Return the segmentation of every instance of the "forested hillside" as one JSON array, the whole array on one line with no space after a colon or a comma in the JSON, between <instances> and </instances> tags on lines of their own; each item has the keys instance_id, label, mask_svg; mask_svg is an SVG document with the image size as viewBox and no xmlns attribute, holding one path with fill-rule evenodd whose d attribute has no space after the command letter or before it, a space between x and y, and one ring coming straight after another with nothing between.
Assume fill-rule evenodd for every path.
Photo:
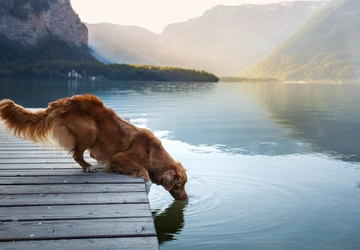
<instances>
[{"instance_id":1,"label":"forested hillside","mask_svg":"<svg viewBox=\"0 0 360 250\"><path fill-rule=\"evenodd\" d=\"M331 3L315 14L311 20L301 29L277 48L271 55L261 62L250 68L239 73L239 76L250 77L262 77L275 78L287 81L342 81L360 79L360 35L359 31L360 25L360 1L356 0L339 0Z\"/></svg>"},{"instance_id":2,"label":"forested hillside","mask_svg":"<svg viewBox=\"0 0 360 250\"><path fill-rule=\"evenodd\" d=\"M11 40L0 34L0 78L40 79L65 79L69 78L69 72L75 71L81 79L86 80L90 78L95 79L124 80L139 80L144 81L148 80L155 81L209 81L211 82L218 81L218 78L212 74L203 71L199 71L170 67L160 67L141 65L111 64L104 64L93 57L86 46L80 47L73 47L56 37L50 36L45 37L40 40L37 45L24 45L17 41Z\"/></svg>"}]
</instances>

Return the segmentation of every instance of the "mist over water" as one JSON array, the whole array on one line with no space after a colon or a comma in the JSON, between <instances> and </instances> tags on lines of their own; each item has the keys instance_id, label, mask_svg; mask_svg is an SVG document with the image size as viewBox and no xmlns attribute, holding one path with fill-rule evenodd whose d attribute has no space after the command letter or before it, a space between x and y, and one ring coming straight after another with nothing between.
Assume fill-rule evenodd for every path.
<instances>
[{"instance_id":1,"label":"mist over water","mask_svg":"<svg viewBox=\"0 0 360 250\"><path fill-rule=\"evenodd\" d=\"M88 93L96 94L122 117L129 118L133 124L151 129L162 141L164 146L175 159L181 161L187 171L189 181L186 187L189 195L189 202L174 201L167 191L160 186L152 185L149 197L161 249L358 249L360 242L358 235L360 222L360 117L358 110L360 106L360 84L290 84L268 83L219 83L97 82L90 84L78 82L2 82L0 84L0 99L9 98L26 107L46 107L47 103L59 98L75 94Z\"/></svg>"}]
</instances>

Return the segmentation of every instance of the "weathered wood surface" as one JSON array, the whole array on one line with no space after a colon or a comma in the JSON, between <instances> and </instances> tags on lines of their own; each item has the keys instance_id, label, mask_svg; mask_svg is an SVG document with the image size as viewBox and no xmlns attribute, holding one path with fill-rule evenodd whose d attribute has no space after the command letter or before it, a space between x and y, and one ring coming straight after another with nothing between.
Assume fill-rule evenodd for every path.
<instances>
[{"instance_id":1,"label":"weathered wood surface","mask_svg":"<svg viewBox=\"0 0 360 250\"><path fill-rule=\"evenodd\" d=\"M144 182L143 180L112 173L107 173L101 169L96 173L84 173L80 167L67 152L56 149L48 149L24 140L17 139L5 133L0 125L0 249L135 249L159 249L156 233ZM86 160L94 164L94 161L87 155Z\"/></svg>"},{"instance_id":2,"label":"weathered wood surface","mask_svg":"<svg viewBox=\"0 0 360 250\"><path fill-rule=\"evenodd\" d=\"M157 245L157 240L153 237L132 237L124 238L120 237L110 238L94 238L82 239L65 239L57 240L23 241L5 242L1 242L1 249L12 250L41 250L45 249L58 250L82 250L97 249L101 250L106 249L130 249L145 250L152 249L152 246Z\"/></svg>"}]
</instances>

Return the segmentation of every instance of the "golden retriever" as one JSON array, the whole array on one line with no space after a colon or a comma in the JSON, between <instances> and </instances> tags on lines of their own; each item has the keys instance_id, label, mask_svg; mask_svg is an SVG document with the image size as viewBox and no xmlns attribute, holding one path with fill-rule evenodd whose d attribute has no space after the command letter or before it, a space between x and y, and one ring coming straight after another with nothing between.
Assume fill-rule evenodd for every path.
<instances>
[{"instance_id":1,"label":"golden retriever","mask_svg":"<svg viewBox=\"0 0 360 250\"><path fill-rule=\"evenodd\" d=\"M46 110L31 111L26 109L10 100L6 99L0 101L0 118L4 123L7 130L12 132L15 136L37 142L49 143L53 142L72 153L74 160L81 165L85 172L96 172L96 167L85 161L83 155L86 150L90 151L90 156L102 164L107 171L120 173L144 179L147 185L152 182L163 186L176 200L187 200L188 196L185 190L187 179L186 171L182 165L174 160L164 148L159 140L147 129L139 128L120 118L112 109L105 107L102 101L94 95L77 95L70 98L64 98L50 103Z\"/></svg>"}]
</instances>

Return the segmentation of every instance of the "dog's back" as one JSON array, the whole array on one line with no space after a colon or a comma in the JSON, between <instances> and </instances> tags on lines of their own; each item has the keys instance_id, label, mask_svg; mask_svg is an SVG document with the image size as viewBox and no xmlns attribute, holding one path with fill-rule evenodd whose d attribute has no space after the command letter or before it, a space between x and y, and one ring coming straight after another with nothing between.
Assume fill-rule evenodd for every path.
<instances>
[{"instance_id":1,"label":"dog's back","mask_svg":"<svg viewBox=\"0 0 360 250\"><path fill-rule=\"evenodd\" d=\"M48 108L49 112L48 119L51 124L50 138L60 146L72 152L79 150L84 151L91 145L93 144L96 139L97 133L97 118L99 115L103 115L109 111L103 104L101 100L94 96L90 95L85 95L81 96L74 96L71 98L66 98L50 103Z\"/></svg>"},{"instance_id":2,"label":"dog's back","mask_svg":"<svg viewBox=\"0 0 360 250\"><path fill-rule=\"evenodd\" d=\"M80 95L69 98L63 98L49 104L46 110L31 111L26 109L10 100L6 99L0 101L0 118L3 122L7 131L12 132L15 136L37 142L48 143L53 143L71 152L75 160L87 171L91 165L83 160L83 152L97 143L98 147L102 146L102 142L113 139L114 135L119 134L118 118L113 110L105 107L100 99L92 95ZM107 131L102 133L101 131Z\"/></svg>"},{"instance_id":3,"label":"dog's back","mask_svg":"<svg viewBox=\"0 0 360 250\"><path fill-rule=\"evenodd\" d=\"M82 96L75 96L71 98L63 98L49 104L48 109L32 111L26 109L10 100L6 99L0 101L0 118L3 122L7 131L12 132L15 136L37 142L49 142L49 133L56 137L60 137L60 135L56 136L60 131L70 124L70 127L77 127L74 131L86 127L91 127L92 117L96 116L96 113L100 113L104 107L100 99L91 95L86 95Z\"/></svg>"}]
</instances>

